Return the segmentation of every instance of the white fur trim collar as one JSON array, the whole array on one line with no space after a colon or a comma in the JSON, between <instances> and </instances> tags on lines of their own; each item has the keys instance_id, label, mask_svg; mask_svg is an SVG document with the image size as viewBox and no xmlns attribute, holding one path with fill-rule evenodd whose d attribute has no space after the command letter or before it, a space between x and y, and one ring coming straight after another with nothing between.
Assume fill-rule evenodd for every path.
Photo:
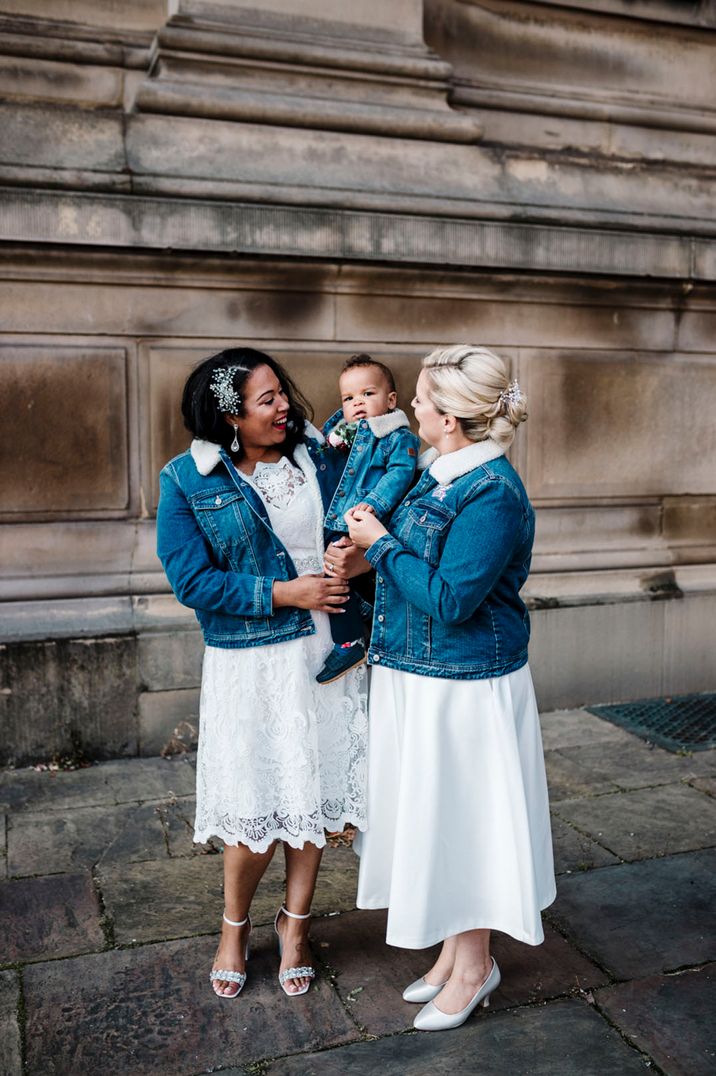
<instances>
[{"instance_id":1,"label":"white fur trim collar","mask_svg":"<svg viewBox=\"0 0 716 1076\"><path fill-rule=\"evenodd\" d=\"M220 445L207 441L198 439L194 439L191 444L190 448L190 452L199 473L205 476L211 473L221 460L220 451Z\"/></svg>"},{"instance_id":2,"label":"white fur trim collar","mask_svg":"<svg viewBox=\"0 0 716 1076\"><path fill-rule=\"evenodd\" d=\"M211 442L199 439L195 439L191 441L190 452L199 473L204 476L212 472L221 460L220 450L221 446ZM305 430L306 434L320 443L324 443L324 438L321 432L311 423L307 421ZM300 443L296 448L296 452L303 447ZM306 450L306 459L310 462L310 457Z\"/></svg>"},{"instance_id":3,"label":"white fur trim collar","mask_svg":"<svg viewBox=\"0 0 716 1076\"><path fill-rule=\"evenodd\" d=\"M409 422L404 412L400 408L382 415L376 416L368 418L367 421L373 435L377 438L381 438L402 427L409 427Z\"/></svg>"},{"instance_id":4,"label":"white fur trim collar","mask_svg":"<svg viewBox=\"0 0 716 1076\"><path fill-rule=\"evenodd\" d=\"M429 466L430 473L442 486L488 462L504 455L504 450L498 446L495 442L489 439L473 443L455 451L438 456Z\"/></svg>"}]
</instances>

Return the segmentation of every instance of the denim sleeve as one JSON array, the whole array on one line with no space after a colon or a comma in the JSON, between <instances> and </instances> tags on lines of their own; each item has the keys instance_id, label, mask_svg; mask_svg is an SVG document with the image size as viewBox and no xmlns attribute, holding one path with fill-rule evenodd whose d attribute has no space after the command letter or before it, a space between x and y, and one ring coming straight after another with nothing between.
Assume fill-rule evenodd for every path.
<instances>
[{"instance_id":1,"label":"denim sleeve","mask_svg":"<svg viewBox=\"0 0 716 1076\"><path fill-rule=\"evenodd\" d=\"M523 515L521 503L506 483L493 479L485 482L479 489L476 496L458 512L450 527L437 567L432 567L426 560L407 549L393 535L383 535L366 552L366 559L385 577L400 590L405 599L428 615L445 624L458 624L469 619L498 582L510 561L521 534Z\"/></svg>"},{"instance_id":2,"label":"denim sleeve","mask_svg":"<svg viewBox=\"0 0 716 1076\"><path fill-rule=\"evenodd\" d=\"M166 470L160 474L160 497L157 514L157 552L175 596L183 604L191 608L238 616L269 616L273 613L272 602L273 578L222 570L212 563L210 549L184 493L170 473Z\"/></svg>"},{"instance_id":3,"label":"denim sleeve","mask_svg":"<svg viewBox=\"0 0 716 1076\"><path fill-rule=\"evenodd\" d=\"M392 514L404 495L412 485L417 465L419 440L407 427L402 427L382 440L380 450L384 452L386 472L370 492L363 500L374 508L377 517L382 520Z\"/></svg>"}]
</instances>

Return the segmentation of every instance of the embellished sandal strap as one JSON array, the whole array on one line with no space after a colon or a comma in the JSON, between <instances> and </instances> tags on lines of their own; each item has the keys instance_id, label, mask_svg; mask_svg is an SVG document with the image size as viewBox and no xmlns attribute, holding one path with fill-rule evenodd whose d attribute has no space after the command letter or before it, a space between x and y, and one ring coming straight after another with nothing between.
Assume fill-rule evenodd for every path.
<instances>
[{"instance_id":1,"label":"embellished sandal strap","mask_svg":"<svg viewBox=\"0 0 716 1076\"><path fill-rule=\"evenodd\" d=\"M249 918L248 916L240 921L234 921L228 918L225 913L222 916L223 920L228 924L235 927L242 927L248 922Z\"/></svg>"},{"instance_id":2,"label":"embellished sandal strap","mask_svg":"<svg viewBox=\"0 0 716 1076\"><path fill-rule=\"evenodd\" d=\"M209 977L210 982L218 980L233 982L237 983L242 987L246 979L246 973L242 972L223 969L211 970Z\"/></svg>"},{"instance_id":3,"label":"embellished sandal strap","mask_svg":"<svg viewBox=\"0 0 716 1076\"><path fill-rule=\"evenodd\" d=\"M305 965L300 967L293 967L285 970L279 974L279 980L282 986L288 979L308 978L311 979L315 978L315 970L311 967Z\"/></svg>"},{"instance_id":4,"label":"embellished sandal strap","mask_svg":"<svg viewBox=\"0 0 716 1076\"><path fill-rule=\"evenodd\" d=\"M311 917L311 912L304 914L299 914L288 911L285 906L281 906L280 911L290 918L297 920L305 920Z\"/></svg>"}]
</instances>

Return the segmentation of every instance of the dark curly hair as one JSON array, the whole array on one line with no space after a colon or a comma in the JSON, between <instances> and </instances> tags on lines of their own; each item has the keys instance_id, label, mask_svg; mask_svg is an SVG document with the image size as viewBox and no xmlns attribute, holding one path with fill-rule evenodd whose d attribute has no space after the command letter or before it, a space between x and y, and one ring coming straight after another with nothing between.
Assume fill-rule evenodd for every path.
<instances>
[{"instance_id":1,"label":"dark curly hair","mask_svg":"<svg viewBox=\"0 0 716 1076\"><path fill-rule=\"evenodd\" d=\"M243 402L245 384L254 370L263 365L268 366L275 374L287 396L289 405L286 439L283 446L287 455L292 456L294 447L304 439L306 421L312 419L313 414L311 406L280 364L270 356L251 347L234 347L222 351L204 360L196 366L186 381L182 398L182 412L186 428L197 438L219 444L228 450L233 438L233 431L219 408L217 399L211 388L212 379L216 371L223 368L237 367L230 383ZM235 413L241 417L244 413L242 401Z\"/></svg>"}]
</instances>

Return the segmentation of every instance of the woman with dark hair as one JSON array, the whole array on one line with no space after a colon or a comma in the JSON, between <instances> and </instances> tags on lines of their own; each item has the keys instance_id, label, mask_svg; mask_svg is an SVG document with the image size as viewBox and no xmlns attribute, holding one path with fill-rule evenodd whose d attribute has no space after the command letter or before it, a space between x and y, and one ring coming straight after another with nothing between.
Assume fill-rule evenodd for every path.
<instances>
[{"instance_id":1,"label":"woman with dark hair","mask_svg":"<svg viewBox=\"0 0 716 1076\"><path fill-rule=\"evenodd\" d=\"M252 897L280 841L284 845L287 896L274 921L281 955L279 982L289 997L305 993L314 975L307 943L310 908L327 829L340 829L347 822L365 829L365 768L367 722L362 668L325 687L314 681L332 644L327 614L339 615L349 589L344 581L323 576L323 516L339 479L341 459L324 449L320 433L308 422L306 402L281 366L272 357L250 348L232 348L203 361L186 382L182 404L185 424L194 436L190 449L169 462L161 472L157 528L159 555L177 599L195 610L206 642L201 689L195 842L218 836L224 841L224 908L222 935L210 979L218 997L235 998L245 984Z\"/></svg>"}]
</instances>

